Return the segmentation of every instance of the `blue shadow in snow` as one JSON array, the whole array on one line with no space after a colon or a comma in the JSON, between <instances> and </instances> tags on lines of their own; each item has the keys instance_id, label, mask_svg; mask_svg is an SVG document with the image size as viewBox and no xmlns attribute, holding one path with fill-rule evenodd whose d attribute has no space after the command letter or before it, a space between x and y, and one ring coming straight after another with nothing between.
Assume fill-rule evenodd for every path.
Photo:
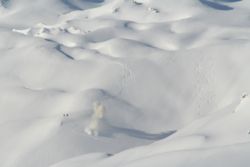
<instances>
[{"instance_id":1,"label":"blue shadow in snow","mask_svg":"<svg viewBox=\"0 0 250 167\"><path fill-rule=\"evenodd\" d=\"M224 5L218 2L226 2L237 1L235 0L222 0L217 2L209 0L199 0L201 3L205 5L214 9L221 10L231 10L235 9L229 6L225 5Z\"/></svg>"},{"instance_id":2,"label":"blue shadow in snow","mask_svg":"<svg viewBox=\"0 0 250 167\"><path fill-rule=\"evenodd\" d=\"M219 2L230 3L242 1L243 0L216 0L214 1Z\"/></svg>"},{"instance_id":3,"label":"blue shadow in snow","mask_svg":"<svg viewBox=\"0 0 250 167\"><path fill-rule=\"evenodd\" d=\"M77 5L77 4L72 1L74 0L61 0L61 2L62 2L66 5L71 9L76 10L84 10L82 8ZM105 1L103 0L81 0L79 1L90 3L101 3Z\"/></svg>"},{"instance_id":4,"label":"blue shadow in snow","mask_svg":"<svg viewBox=\"0 0 250 167\"><path fill-rule=\"evenodd\" d=\"M105 1L103 0L83 0L85 1L95 3L101 3Z\"/></svg>"},{"instance_id":5,"label":"blue shadow in snow","mask_svg":"<svg viewBox=\"0 0 250 167\"><path fill-rule=\"evenodd\" d=\"M1 0L0 2L1 6L5 7L3 8L8 8L10 5L10 0Z\"/></svg>"},{"instance_id":6,"label":"blue shadow in snow","mask_svg":"<svg viewBox=\"0 0 250 167\"><path fill-rule=\"evenodd\" d=\"M143 131L133 129L123 128L115 127L116 132L121 132L119 133L125 134L132 137L144 139L149 140L160 140L165 138L175 133L177 131L170 131L157 134L147 133Z\"/></svg>"},{"instance_id":7,"label":"blue shadow in snow","mask_svg":"<svg viewBox=\"0 0 250 167\"><path fill-rule=\"evenodd\" d=\"M136 138L147 140L160 140L166 138L171 135L175 133L177 131L175 130L170 130L165 132L159 133L150 133L143 131L135 129L119 127L111 125L107 122L106 121L102 122L106 125L104 127L103 125L99 133L100 136L111 137L112 137L116 134L124 134L124 135Z\"/></svg>"},{"instance_id":8,"label":"blue shadow in snow","mask_svg":"<svg viewBox=\"0 0 250 167\"><path fill-rule=\"evenodd\" d=\"M72 2L71 0L61 0L61 2L62 2L66 5L71 9L76 10L82 10L82 9L73 3Z\"/></svg>"},{"instance_id":9,"label":"blue shadow in snow","mask_svg":"<svg viewBox=\"0 0 250 167\"><path fill-rule=\"evenodd\" d=\"M64 51L63 52L62 45L57 43L56 41L49 39L45 39L45 41L51 42L55 44L56 44L55 49L67 58L73 60L75 59L70 55L68 54Z\"/></svg>"}]
</instances>

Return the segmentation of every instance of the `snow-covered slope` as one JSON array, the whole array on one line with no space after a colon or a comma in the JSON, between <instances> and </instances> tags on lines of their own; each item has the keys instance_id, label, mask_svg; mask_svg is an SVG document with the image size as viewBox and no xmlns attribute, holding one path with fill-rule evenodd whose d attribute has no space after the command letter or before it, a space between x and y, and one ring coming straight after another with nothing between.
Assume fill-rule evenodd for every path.
<instances>
[{"instance_id":1,"label":"snow-covered slope","mask_svg":"<svg viewBox=\"0 0 250 167\"><path fill-rule=\"evenodd\" d=\"M250 91L249 67L250 37L250 2L246 0L177 0L117 0L2 0L0 7L0 167L76 167L80 166L101 167L134 167L171 166L175 167L186 166L211 166L248 167L250 148L250 116L248 112L250 108L250 100L247 95Z\"/></svg>"}]
</instances>

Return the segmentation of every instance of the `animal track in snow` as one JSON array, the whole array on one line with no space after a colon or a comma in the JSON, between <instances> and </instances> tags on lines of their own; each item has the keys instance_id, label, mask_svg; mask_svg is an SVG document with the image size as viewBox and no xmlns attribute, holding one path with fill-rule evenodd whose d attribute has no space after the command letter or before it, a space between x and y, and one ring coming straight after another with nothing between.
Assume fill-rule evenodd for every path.
<instances>
[{"instance_id":1,"label":"animal track in snow","mask_svg":"<svg viewBox=\"0 0 250 167\"><path fill-rule=\"evenodd\" d=\"M118 95L122 95L126 91L127 87L130 83L130 82L134 82L135 80L135 76L134 76L132 71L128 64L121 62L122 63L118 63L122 66L122 72L120 84L120 89L118 93Z\"/></svg>"}]
</instances>

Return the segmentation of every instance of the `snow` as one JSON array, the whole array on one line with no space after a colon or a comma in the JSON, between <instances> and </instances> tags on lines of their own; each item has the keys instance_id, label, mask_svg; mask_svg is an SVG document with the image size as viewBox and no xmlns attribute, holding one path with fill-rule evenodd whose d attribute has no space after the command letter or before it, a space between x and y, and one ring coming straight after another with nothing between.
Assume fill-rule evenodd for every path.
<instances>
[{"instance_id":1,"label":"snow","mask_svg":"<svg viewBox=\"0 0 250 167\"><path fill-rule=\"evenodd\" d=\"M78 167L82 166L95 167L150 167L154 166L189 167L222 167L248 167L250 150L250 98L249 59L250 43L249 16L250 2L246 0L177 0L107 0L1 0L0 5L0 162L0 167Z\"/></svg>"}]
</instances>

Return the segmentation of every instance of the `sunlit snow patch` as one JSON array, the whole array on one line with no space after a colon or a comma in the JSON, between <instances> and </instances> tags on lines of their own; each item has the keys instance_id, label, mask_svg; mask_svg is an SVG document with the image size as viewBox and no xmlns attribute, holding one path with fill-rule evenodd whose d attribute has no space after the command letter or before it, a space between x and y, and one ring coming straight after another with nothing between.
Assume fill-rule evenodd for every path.
<instances>
[{"instance_id":1,"label":"sunlit snow patch","mask_svg":"<svg viewBox=\"0 0 250 167\"><path fill-rule=\"evenodd\" d=\"M19 33L24 35L28 35L30 33L31 29L32 28L28 28L26 29L12 29L13 32Z\"/></svg>"}]
</instances>

